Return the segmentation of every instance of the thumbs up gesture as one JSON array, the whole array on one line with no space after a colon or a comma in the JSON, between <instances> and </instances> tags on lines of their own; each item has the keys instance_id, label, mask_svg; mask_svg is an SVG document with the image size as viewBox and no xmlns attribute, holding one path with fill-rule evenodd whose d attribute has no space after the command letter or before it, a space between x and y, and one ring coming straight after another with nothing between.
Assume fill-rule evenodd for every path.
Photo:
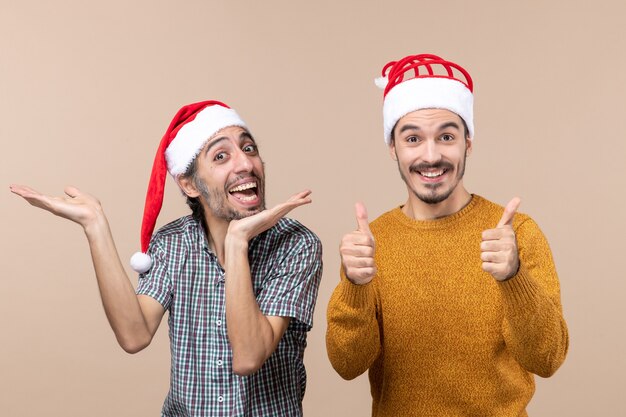
<instances>
[{"instance_id":1,"label":"thumbs up gesture","mask_svg":"<svg viewBox=\"0 0 626 417\"><path fill-rule=\"evenodd\" d=\"M340 247L340 252L342 264L346 277L353 283L359 285L363 285L368 283L372 280L376 273L376 268L374 260L375 248L375 241L369 227L367 212L365 206L361 203L356 203L355 208L356 212L357 226L356 230L343 236Z\"/></svg>"},{"instance_id":2,"label":"thumbs up gesture","mask_svg":"<svg viewBox=\"0 0 626 417\"><path fill-rule=\"evenodd\" d=\"M495 229L484 230L482 234L481 251L482 269L491 274L497 281L504 281L510 278L516 274L519 268L519 258L516 237L512 224L514 216L521 202L519 198L515 197L509 202L505 208L502 216Z\"/></svg>"}]
</instances>

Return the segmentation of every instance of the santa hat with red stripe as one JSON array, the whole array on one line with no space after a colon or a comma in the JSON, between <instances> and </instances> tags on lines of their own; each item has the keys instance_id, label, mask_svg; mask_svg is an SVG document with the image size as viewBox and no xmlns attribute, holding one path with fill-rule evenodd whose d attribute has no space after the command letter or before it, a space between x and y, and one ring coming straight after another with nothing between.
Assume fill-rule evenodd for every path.
<instances>
[{"instance_id":1,"label":"santa hat with red stripe","mask_svg":"<svg viewBox=\"0 0 626 417\"><path fill-rule=\"evenodd\" d=\"M175 178L184 173L210 138L223 128L233 126L247 127L243 121L232 108L219 101L204 101L183 106L173 118L159 145L154 161L146 197L141 232L141 252L134 253L130 262L132 268L139 273L147 272L152 267L152 261L147 252L151 237L162 205L167 171Z\"/></svg>"},{"instance_id":2,"label":"santa hat with red stripe","mask_svg":"<svg viewBox=\"0 0 626 417\"><path fill-rule=\"evenodd\" d=\"M431 108L450 110L460 116L468 127L470 140L474 137L473 109L473 83L471 77L467 71L459 65L432 54L409 55L398 61L391 61L382 68L382 76L375 80L376 85L384 91L383 113L384 131L384 140L389 145L391 141L391 132L400 118L409 113L417 110Z\"/></svg>"}]
</instances>

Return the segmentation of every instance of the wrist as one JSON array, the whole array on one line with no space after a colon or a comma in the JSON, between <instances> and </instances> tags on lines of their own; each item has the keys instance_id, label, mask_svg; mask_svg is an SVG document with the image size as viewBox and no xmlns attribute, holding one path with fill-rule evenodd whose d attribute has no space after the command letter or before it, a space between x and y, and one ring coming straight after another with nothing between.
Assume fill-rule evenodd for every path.
<instances>
[{"instance_id":1,"label":"wrist","mask_svg":"<svg viewBox=\"0 0 626 417\"><path fill-rule=\"evenodd\" d=\"M89 240L107 231L109 228L108 222L104 213L100 207L96 212L94 216L90 219L81 224L86 235Z\"/></svg>"},{"instance_id":2,"label":"wrist","mask_svg":"<svg viewBox=\"0 0 626 417\"><path fill-rule=\"evenodd\" d=\"M227 252L232 250L239 251L248 251L248 245L249 243L247 239L239 234L233 233L229 230L225 238L224 245Z\"/></svg>"},{"instance_id":3,"label":"wrist","mask_svg":"<svg viewBox=\"0 0 626 417\"><path fill-rule=\"evenodd\" d=\"M358 280L353 279L346 275L346 278L351 284L359 286L363 286L367 285L372 281L373 277L369 278L362 279Z\"/></svg>"},{"instance_id":4,"label":"wrist","mask_svg":"<svg viewBox=\"0 0 626 417\"><path fill-rule=\"evenodd\" d=\"M347 281L353 285L360 286L365 286L367 285L373 280L374 276L364 277L353 278L349 276L346 270L345 266L342 266L342 274L346 279Z\"/></svg>"}]
</instances>

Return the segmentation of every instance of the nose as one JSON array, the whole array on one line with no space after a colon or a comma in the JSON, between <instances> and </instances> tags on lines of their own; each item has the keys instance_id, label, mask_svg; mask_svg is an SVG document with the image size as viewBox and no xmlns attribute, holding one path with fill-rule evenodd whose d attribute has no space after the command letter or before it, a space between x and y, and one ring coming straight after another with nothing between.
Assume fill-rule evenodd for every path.
<instances>
[{"instance_id":1,"label":"nose","mask_svg":"<svg viewBox=\"0 0 626 417\"><path fill-rule=\"evenodd\" d=\"M439 162L441 159L441 153L435 140L427 140L424 147L424 152L421 158L426 162L432 164Z\"/></svg>"},{"instance_id":2,"label":"nose","mask_svg":"<svg viewBox=\"0 0 626 417\"><path fill-rule=\"evenodd\" d=\"M252 172L253 168L253 164L251 158L247 153L240 149L238 149L234 155L235 173L247 173Z\"/></svg>"}]
</instances>

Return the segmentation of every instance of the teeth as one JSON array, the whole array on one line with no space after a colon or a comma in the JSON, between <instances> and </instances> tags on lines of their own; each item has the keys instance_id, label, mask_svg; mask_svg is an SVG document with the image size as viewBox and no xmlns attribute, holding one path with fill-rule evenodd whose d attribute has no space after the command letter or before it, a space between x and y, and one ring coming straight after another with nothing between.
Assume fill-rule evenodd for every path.
<instances>
[{"instance_id":1,"label":"teeth","mask_svg":"<svg viewBox=\"0 0 626 417\"><path fill-rule=\"evenodd\" d=\"M255 182L249 182L251 183L242 184L236 187L229 190L230 193L235 192L242 191L253 188L257 188L255 187L257 186Z\"/></svg>"},{"instance_id":2,"label":"teeth","mask_svg":"<svg viewBox=\"0 0 626 417\"><path fill-rule=\"evenodd\" d=\"M438 171L432 172L420 172L422 176L429 178L434 178L439 176L443 174L445 172L442 170Z\"/></svg>"},{"instance_id":3,"label":"teeth","mask_svg":"<svg viewBox=\"0 0 626 417\"><path fill-rule=\"evenodd\" d=\"M251 201L257 198L256 197L255 195L252 196L245 196L239 197L239 201L240 200L244 202Z\"/></svg>"}]
</instances>

